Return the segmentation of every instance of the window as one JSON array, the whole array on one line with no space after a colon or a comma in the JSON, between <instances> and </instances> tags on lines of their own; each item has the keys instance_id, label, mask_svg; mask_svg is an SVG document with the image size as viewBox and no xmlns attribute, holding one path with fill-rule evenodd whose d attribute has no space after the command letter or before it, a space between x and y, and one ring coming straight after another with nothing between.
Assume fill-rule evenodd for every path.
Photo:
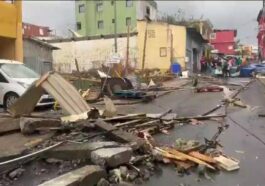
<instances>
[{"instance_id":1,"label":"window","mask_svg":"<svg viewBox=\"0 0 265 186\"><path fill-rule=\"evenodd\" d=\"M41 36L44 35L44 32L42 28L40 28L39 31L39 33Z\"/></svg>"},{"instance_id":2,"label":"window","mask_svg":"<svg viewBox=\"0 0 265 186\"><path fill-rule=\"evenodd\" d=\"M77 30L81 30L82 28L81 22L77 22L76 26L77 28Z\"/></svg>"},{"instance_id":3,"label":"window","mask_svg":"<svg viewBox=\"0 0 265 186\"><path fill-rule=\"evenodd\" d=\"M131 24L131 17L126 17L126 26L130 26Z\"/></svg>"},{"instance_id":4,"label":"window","mask_svg":"<svg viewBox=\"0 0 265 186\"><path fill-rule=\"evenodd\" d=\"M167 48L165 47L160 47L160 57L166 57L167 55Z\"/></svg>"},{"instance_id":5,"label":"window","mask_svg":"<svg viewBox=\"0 0 265 186\"><path fill-rule=\"evenodd\" d=\"M97 3L96 6L96 11L99 12L103 11L103 2L99 2L101 3Z\"/></svg>"},{"instance_id":6,"label":"window","mask_svg":"<svg viewBox=\"0 0 265 186\"><path fill-rule=\"evenodd\" d=\"M155 38L155 30L147 30L148 38Z\"/></svg>"},{"instance_id":7,"label":"window","mask_svg":"<svg viewBox=\"0 0 265 186\"><path fill-rule=\"evenodd\" d=\"M85 12L85 6L86 5L82 4L80 5L79 6L79 13L81 13Z\"/></svg>"},{"instance_id":8,"label":"window","mask_svg":"<svg viewBox=\"0 0 265 186\"><path fill-rule=\"evenodd\" d=\"M114 0L112 0L111 3L111 5L114 5Z\"/></svg>"},{"instance_id":9,"label":"window","mask_svg":"<svg viewBox=\"0 0 265 186\"><path fill-rule=\"evenodd\" d=\"M98 29L103 29L104 27L104 23L101 19L99 22L98 20Z\"/></svg>"},{"instance_id":10,"label":"window","mask_svg":"<svg viewBox=\"0 0 265 186\"><path fill-rule=\"evenodd\" d=\"M146 9L146 15L150 16L150 7L147 6Z\"/></svg>"},{"instance_id":11,"label":"window","mask_svg":"<svg viewBox=\"0 0 265 186\"><path fill-rule=\"evenodd\" d=\"M112 19L112 23L115 23L115 19Z\"/></svg>"},{"instance_id":12,"label":"window","mask_svg":"<svg viewBox=\"0 0 265 186\"><path fill-rule=\"evenodd\" d=\"M234 46L233 48L233 45L229 45L228 48L228 50L233 50Z\"/></svg>"},{"instance_id":13,"label":"window","mask_svg":"<svg viewBox=\"0 0 265 186\"><path fill-rule=\"evenodd\" d=\"M0 83L7 83L8 82L4 76L0 73Z\"/></svg>"},{"instance_id":14,"label":"window","mask_svg":"<svg viewBox=\"0 0 265 186\"><path fill-rule=\"evenodd\" d=\"M126 0L126 7L132 7L133 5L133 1L131 0Z\"/></svg>"},{"instance_id":15,"label":"window","mask_svg":"<svg viewBox=\"0 0 265 186\"><path fill-rule=\"evenodd\" d=\"M212 40L216 39L216 33L211 33L210 36L211 41Z\"/></svg>"},{"instance_id":16,"label":"window","mask_svg":"<svg viewBox=\"0 0 265 186\"><path fill-rule=\"evenodd\" d=\"M2 64L1 67L2 71L7 75L12 78L38 78L40 77L37 73L25 66L21 64Z\"/></svg>"}]
</instances>

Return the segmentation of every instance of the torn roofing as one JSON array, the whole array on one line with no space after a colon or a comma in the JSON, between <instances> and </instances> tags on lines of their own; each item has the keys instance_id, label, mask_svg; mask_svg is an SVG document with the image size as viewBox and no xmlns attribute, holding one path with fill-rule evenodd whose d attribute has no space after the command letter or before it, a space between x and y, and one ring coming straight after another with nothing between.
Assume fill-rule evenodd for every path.
<instances>
[{"instance_id":1,"label":"torn roofing","mask_svg":"<svg viewBox=\"0 0 265 186\"><path fill-rule=\"evenodd\" d=\"M23 37L23 39L33 42L34 42L44 47L48 48L52 50L57 50L61 48L57 47L56 47L44 41L40 40L36 38L30 37Z\"/></svg>"}]
</instances>

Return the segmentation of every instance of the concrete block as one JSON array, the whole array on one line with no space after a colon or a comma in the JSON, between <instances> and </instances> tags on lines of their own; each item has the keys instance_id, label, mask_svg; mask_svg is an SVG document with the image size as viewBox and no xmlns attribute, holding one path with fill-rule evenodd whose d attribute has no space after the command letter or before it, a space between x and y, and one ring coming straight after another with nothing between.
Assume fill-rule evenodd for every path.
<instances>
[{"instance_id":1,"label":"concrete block","mask_svg":"<svg viewBox=\"0 0 265 186\"><path fill-rule=\"evenodd\" d=\"M66 144L62 145L57 148L51 150L45 153L45 157L50 158L54 158L66 160L83 159L89 159L92 151L102 148L113 147L118 147L119 145L118 143L110 141L106 142L94 142L90 143L74 144Z\"/></svg>"},{"instance_id":2,"label":"concrete block","mask_svg":"<svg viewBox=\"0 0 265 186\"><path fill-rule=\"evenodd\" d=\"M57 119L43 118L35 118L25 117L21 117L19 123L21 131L24 134L31 134L35 132L39 128L55 127L59 127L61 125L61 121Z\"/></svg>"},{"instance_id":3,"label":"concrete block","mask_svg":"<svg viewBox=\"0 0 265 186\"><path fill-rule=\"evenodd\" d=\"M105 178L107 176L105 170L103 170L100 166L90 165L72 171L67 173L48 181L41 184L39 186L85 186L92 186L96 185L101 178Z\"/></svg>"},{"instance_id":4,"label":"concrete block","mask_svg":"<svg viewBox=\"0 0 265 186\"><path fill-rule=\"evenodd\" d=\"M115 148L104 148L96 150L91 153L91 161L96 164L99 165L109 167L116 167L118 166L129 162L131 158L132 154L132 149L129 147L117 147Z\"/></svg>"}]
</instances>

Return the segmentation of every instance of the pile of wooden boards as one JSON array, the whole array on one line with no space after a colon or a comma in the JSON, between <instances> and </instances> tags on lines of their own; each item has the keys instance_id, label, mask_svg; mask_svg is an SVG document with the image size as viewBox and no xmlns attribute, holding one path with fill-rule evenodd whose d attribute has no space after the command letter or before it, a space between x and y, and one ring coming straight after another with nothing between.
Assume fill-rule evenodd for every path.
<instances>
[{"instance_id":1,"label":"pile of wooden boards","mask_svg":"<svg viewBox=\"0 0 265 186\"><path fill-rule=\"evenodd\" d=\"M155 153L161 155L163 158L163 162L167 163L171 163L175 165L176 165L179 170L187 170L194 166L199 165L204 166L212 170L218 170L222 168L223 169L227 171L232 171L240 169L239 165L239 161L232 158L230 158L221 154L217 155L206 154L198 151L199 150L194 150L186 151L184 152L172 147L151 147L154 149Z\"/></svg>"}]
</instances>

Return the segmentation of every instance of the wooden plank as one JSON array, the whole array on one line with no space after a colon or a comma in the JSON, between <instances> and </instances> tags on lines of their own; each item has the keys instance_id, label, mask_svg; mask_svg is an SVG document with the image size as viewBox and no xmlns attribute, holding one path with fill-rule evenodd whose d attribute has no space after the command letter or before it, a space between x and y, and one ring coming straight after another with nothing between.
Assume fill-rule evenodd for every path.
<instances>
[{"instance_id":1,"label":"wooden plank","mask_svg":"<svg viewBox=\"0 0 265 186\"><path fill-rule=\"evenodd\" d=\"M201 160L188 155L178 151L174 149L168 148L167 147L163 150L168 151L170 151L170 153L174 153L174 155L181 157L194 162L201 165L204 165L209 168L213 170L215 170L215 168L211 165Z\"/></svg>"},{"instance_id":2,"label":"wooden plank","mask_svg":"<svg viewBox=\"0 0 265 186\"><path fill-rule=\"evenodd\" d=\"M222 168L228 171L231 171L236 170L240 168L239 166L239 162L233 160L224 156L220 155L220 156L214 158Z\"/></svg>"},{"instance_id":3,"label":"wooden plank","mask_svg":"<svg viewBox=\"0 0 265 186\"><path fill-rule=\"evenodd\" d=\"M182 161L174 160L173 162L174 162L176 166L177 164L177 166L186 170L190 169L192 167L196 165L192 162L188 161Z\"/></svg>"},{"instance_id":4,"label":"wooden plank","mask_svg":"<svg viewBox=\"0 0 265 186\"><path fill-rule=\"evenodd\" d=\"M134 120L121 123L115 124L113 125L116 127L127 127L131 125L136 124L144 119L138 119Z\"/></svg>"},{"instance_id":5,"label":"wooden plank","mask_svg":"<svg viewBox=\"0 0 265 186\"><path fill-rule=\"evenodd\" d=\"M199 153L201 152L195 151L191 151L193 152L189 152L188 155L189 155L196 158L206 162L209 163L216 163L216 159L215 161L212 157Z\"/></svg>"},{"instance_id":6,"label":"wooden plank","mask_svg":"<svg viewBox=\"0 0 265 186\"><path fill-rule=\"evenodd\" d=\"M163 156L170 159L179 160L183 161L188 160L186 158L175 154L173 154L168 151L158 147L156 147L154 148L162 154L162 156Z\"/></svg>"}]
</instances>

